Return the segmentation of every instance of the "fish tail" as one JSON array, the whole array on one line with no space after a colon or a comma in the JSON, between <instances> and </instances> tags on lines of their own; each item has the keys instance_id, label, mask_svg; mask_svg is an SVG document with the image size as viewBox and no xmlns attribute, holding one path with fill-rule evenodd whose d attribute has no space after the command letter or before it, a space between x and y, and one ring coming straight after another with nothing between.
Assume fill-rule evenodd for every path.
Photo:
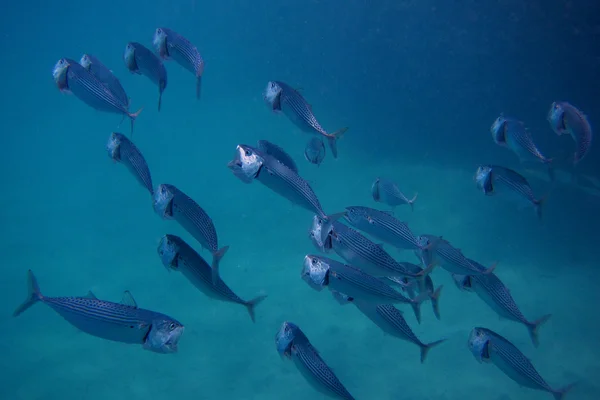
<instances>
[{"instance_id":1,"label":"fish tail","mask_svg":"<svg viewBox=\"0 0 600 400\"><path fill-rule=\"evenodd\" d=\"M413 211L414 213L414 203L416 200L418 196L418 193L415 193L414 197L412 199L408 200L408 204L410 205L412 213Z\"/></svg>"},{"instance_id":2,"label":"fish tail","mask_svg":"<svg viewBox=\"0 0 600 400\"><path fill-rule=\"evenodd\" d=\"M527 325L531 339L535 347L538 347L539 345L538 331L539 327L543 325L551 316L551 314L547 314L537 320L527 324Z\"/></svg>"},{"instance_id":3,"label":"fish tail","mask_svg":"<svg viewBox=\"0 0 600 400\"><path fill-rule=\"evenodd\" d=\"M37 302L43 299L43 297L40 291L39 286L35 277L32 271L28 269L27 275L28 283L28 295L26 300L13 312L13 316L15 317L19 315L35 304Z\"/></svg>"},{"instance_id":4,"label":"fish tail","mask_svg":"<svg viewBox=\"0 0 600 400\"><path fill-rule=\"evenodd\" d=\"M201 96L202 82L202 75L201 77L200 75L196 77L196 98L199 100Z\"/></svg>"},{"instance_id":5,"label":"fish tail","mask_svg":"<svg viewBox=\"0 0 600 400\"><path fill-rule=\"evenodd\" d=\"M545 197L542 198L537 200L534 200L534 209L537 216L540 221L542 220L542 207L545 201Z\"/></svg>"},{"instance_id":6,"label":"fish tail","mask_svg":"<svg viewBox=\"0 0 600 400\"><path fill-rule=\"evenodd\" d=\"M158 112L162 111L161 110L162 95L162 91L159 92L158 105Z\"/></svg>"},{"instance_id":7,"label":"fish tail","mask_svg":"<svg viewBox=\"0 0 600 400\"><path fill-rule=\"evenodd\" d=\"M428 292L423 292L421 293L411 300L411 305L418 323L420 324L421 322L421 306L422 302L428 299L430 299L430 293Z\"/></svg>"},{"instance_id":8,"label":"fish tail","mask_svg":"<svg viewBox=\"0 0 600 400\"><path fill-rule=\"evenodd\" d=\"M337 140L341 138L348 129L348 126L337 131L327 135L328 142L332 152L334 158L337 158L338 153L337 150Z\"/></svg>"},{"instance_id":9,"label":"fish tail","mask_svg":"<svg viewBox=\"0 0 600 400\"><path fill-rule=\"evenodd\" d=\"M556 400L562 400L567 393L575 386L576 386L577 382L568 385L552 392L553 395Z\"/></svg>"},{"instance_id":10,"label":"fish tail","mask_svg":"<svg viewBox=\"0 0 600 400\"><path fill-rule=\"evenodd\" d=\"M439 321L440 319L439 302L439 298L441 294L441 291L444 285L440 285L434 292L430 294L430 296L432 304L434 314Z\"/></svg>"},{"instance_id":11,"label":"fish tail","mask_svg":"<svg viewBox=\"0 0 600 400\"><path fill-rule=\"evenodd\" d=\"M420 347L420 359L421 363L424 363L429 351L434 347L446 341L446 339L443 339L436 341L426 344L422 344Z\"/></svg>"},{"instance_id":12,"label":"fish tail","mask_svg":"<svg viewBox=\"0 0 600 400\"><path fill-rule=\"evenodd\" d=\"M377 202L379 202L380 198L379 187L379 183L380 179L378 176L374 182L373 181L372 188L372 195L373 199Z\"/></svg>"},{"instance_id":13,"label":"fish tail","mask_svg":"<svg viewBox=\"0 0 600 400\"><path fill-rule=\"evenodd\" d=\"M412 303L413 312L414 312L416 319L419 324L421 323L421 311L420 304L418 303Z\"/></svg>"},{"instance_id":14,"label":"fish tail","mask_svg":"<svg viewBox=\"0 0 600 400\"><path fill-rule=\"evenodd\" d=\"M432 263L428 265L428 266L418 273L417 272L417 276L421 282L422 281L432 272L436 265L435 263Z\"/></svg>"},{"instance_id":15,"label":"fish tail","mask_svg":"<svg viewBox=\"0 0 600 400\"><path fill-rule=\"evenodd\" d=\"M129 117L131 121L131 138L133 135L134 123L136 119L142 111L143 109L143 107L134 113L129 113L127 114Z\"/></svg>"},{"instance_id":16,"label":"fish tail","mask_svg":"<svg viewBox=\"0 0 600 400\"><path fill-rule=\"evenodd\" d=\"M267 296L268 295L260 295L250 300L245 303L246 306L252 322L255 322L255 307L264 300Z\"/></svg>"},{"instance_id":17,"label":"fish tail","mask_svg":"<svg viewBox=\"0 0 600 400\"><path fill-rule=\"evenodd\" d=\"M212 281L213 285L216 285L218 281L219 277L219 265L220 261L223 257L229 248L229 246L225 246L220 249L214 252L213 255L213 259L211 267L212 273Z\"/></svg>"}]
</instances>

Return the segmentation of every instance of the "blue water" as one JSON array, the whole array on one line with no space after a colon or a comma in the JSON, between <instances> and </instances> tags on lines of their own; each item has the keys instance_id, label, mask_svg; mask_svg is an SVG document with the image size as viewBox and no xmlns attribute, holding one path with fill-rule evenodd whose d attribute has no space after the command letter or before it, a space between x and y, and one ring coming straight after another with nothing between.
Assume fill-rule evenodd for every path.
<instances>
[{"instance_id":1,"label":"blue water","mask_svg":"<svg viewBox=\"0 0 600 400\"><path fill-rule=\"evenodd\" d=\"M298 1L270 2L135 1L10 3L0 15L3 83L0 219L3 274L0 284L1 399L323 399L288 361L279 359L273 339L283 320L299 325L356 399L488 399L492 400L549 399L552 395L520 387L494 366L478 364L465 346L471 328L484 325L508 338L528 356L553 388L580 382L565 399L599 399L598 263L597 236L600 185L594 186L600 164L596 145L577 170L587 183L572 184L568 164L546 202L541 224L531 209L521 209L499 198L484 197L471 180L478 163L497 163L526 172L511 153L494 145L488 129L501 111L525 121L542 148L555 155L572 149L572 140L554 135L544 118L552 101L569 100L587 113L593 126L599 123L600 24L593 2L546 3L505 0L484 5L474 1L448 4L433 1L347 2ZM523 326L499 318L473 294L459 292L448 273L439 268L432 273L435 284L444 286L440 302L442 320L436 320L428 302L423 305L423 323L418 325L408 307L400 307L414 331L425 342L448 338L420 365L418 347L385 335L353 306L340 307L327 291L317 293L300 279L303 256L316 251L307 237L312 215L257 183L243 185L226 166L238 143L255 144L258 139L267 139L288 150L330 214L354 204L386 209L371 199L369 186L378 175L397 181L409 197L418 192L415 210L400 206L395 213L416 232L441 235L485 266L498 261L497 271L529 320L552 312L552 318L540 330L540 348L533 347ZM153 212L151 198L122 165L111 162L104 147L112 130L129 134L129 123L119 116L98 112L56 89L50 71L60 57L78 58L86 51L95 55L114 71L132 99L132 111L144 106L132 137L149 164L155 185L171 182L192 197L213 217L221 245L231 246L221 265L221 277L244 299L265 292L269 297L256 308L257 320L253 325L243 307L207 299L179 273L167 273L156 253L157 242L166 232L179 235L200 250L192 237L173 221L163 221ZM134 345L104 341L76 330L44 304L37 305L16 319L11 313L26 296L26 269L33 269L45 296L83 296L91 289L99 298L118 302L124 289L132 292L139 306L172 315L187 326L177 354L154 354ZM150 45L157 26L168 26L195 42L206 61L201 101L196 101L194 76L173 62L167 64L169 79L159 114L156 110L157 88L147 79L127 73L121 57L128 40ZM309 137L264 105L261 92L271 78L301 88L323 126L330 131L351 127L339 143L339 159L328 156L319 168L307 163L302 154ZM527 174L536 193L549 193L549 184L539 172ZM413 254L384 246L396 259L417 262Z\"/></svg>"}]
</instances>

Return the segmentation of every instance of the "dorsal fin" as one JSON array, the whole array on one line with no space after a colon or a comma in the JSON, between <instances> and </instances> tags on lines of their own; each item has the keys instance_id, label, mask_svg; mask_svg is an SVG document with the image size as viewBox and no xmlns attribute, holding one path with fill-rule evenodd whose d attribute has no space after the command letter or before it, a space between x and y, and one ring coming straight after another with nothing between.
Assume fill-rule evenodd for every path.
<instances>
[{"instance_id":1,"label":"dorsal fin","mask_svg":"<svg viewBox=\"0 0 600 400\"><path fill-rule=\"evenodd\" d=\"M93 299L97 299L97 298L91 290L84 296L84 298Z\"/></svg>"},{"instance_id":2,"label":"dorsal fin","mask_svg":"<svg viewBox=\"0 0 600 400\"><path fill-rule=\"evenodd\" d=\"M130 291L126 290L127 291L124 291L121 302L121 304L132 307L137 308L138 308L137 304Z\"/></svg>"}]
</instances>

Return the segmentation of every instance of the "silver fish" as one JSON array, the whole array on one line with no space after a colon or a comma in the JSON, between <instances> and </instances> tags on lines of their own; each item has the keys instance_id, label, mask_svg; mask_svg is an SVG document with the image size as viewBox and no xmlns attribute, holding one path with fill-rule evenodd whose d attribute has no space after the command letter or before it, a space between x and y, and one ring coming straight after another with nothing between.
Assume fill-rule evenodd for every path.
<instances>
[{"instance_id":1,"label":"silver fish","mask_svg":"<svg viewBox=\"0 0 600 400\"><path fill-rule=\"evenodd\" d=\"M320 136L327 140L331 149L334 158L337 158L337 140L342 137L348 128L343 128L333 133L327 133L314 116L310 105L298 91L282 81L269 81L263 94L264 98L271 110L278 112L282 112L299 128L305 132Z\"/></svg>"},{"instance_id":2,"label":"silver fish","mask_svg":"<svg viewBox=\"0 0 600 400\"><path fill-rule=\"evenodd\" d=\"M394 208L399 205L407 204L411 206L411 211L414 211L414 203L417 199L418 193L416 193L411 200L403 194L399 189L396 184L388 180L382 179L378 177L375 180L372 185L372 196L375 201L384 203Z\"/></svg>"},{"instance_id":3,"label":"silver fish","mask_svg":"<svg viewBox=\"0 0 600 400\"><path fill-rule=\"evenodd\" d=\"M152 51L141 44L136 42L129 42L126 46L124 56L125 65L131 73L143 75L149 78L153 83L157 85L159 90L158 107L159 112L161 108L162 95L167 85L167 72L162 60L155 55Z\"/></svg>"},{"instance_id":4,"label":"silver fish","mask_svg":"<svg viewBox=\"0 0 600 400\"><path fill-rule=\"evenodd\" d=\"M179 340L184 331L184 326L176 320L168 316L154 311L138 308L130 293L125 291L122 304L97 299L90 291L86 297L47 297L41 294L36 278L31 270L28 270L28 297L12 314L16 317L38 302L46 304L72 325L85 333L108 340L132 344L141 344L144 349L159 353L177 353Z\"/></svg>"},{"instance_id":5,"label":"silver fish","mask_svg":"<svg viewBox=\"0 0 600 400\"><path fill-rule=\"evenodd\" d=\"M266 140L259 140L257 144L257 148L264 153L271 156L279 161L291 170L298 174L298 169L296 164L290 155L284 150L279 146Z\"/></svg>"},{"instance_id":6,"label":"silver fish","mask_svg":"<svg viewBox=\"0 0 600 400\"><path fill-rule=\"evenodd\" d=\"M485 328L479 327L475 327L470 333L468 341L468 345L469 349L477 360L481 362L491 363L495 365L510 378L522 386L551 393L556 400L561 400L565 395L575 385L572 384L560 389L555 389L549 386L537 371L529 359L515 346L508 340L495 332Z\"/></svg>"},{"instance_id":7,"label":"silver fish","mask_svg":"<svg viewBox=\"0 0 600 400\"><path fill-rule=\"evenodd\" d=\"M299 327L295 324L290 322L284 322L275 337L276 347L279 354L282 358L286 357L292 360L297 368L312 387L321 393L331 397L346 400L354 400L354 398L343 385L332 370L327 365L320 356L318 350L311 344L309 340Z\"/></svg>"},{"instance_id":8,"label":"silver fish","mask_svg":"<svg viewBox=\"0 0 600 400\"><path fill-rule=\"evenodd\" d=\"M495 165L480 165L477 170L474 179L478 188L487 196L499 194L523 204L529 205L533 207L539 219L542 219L542 208L544 200L536 198L530 185L525 177L510 169Z\"/></svg>"},{"instance_id":9,"label":"silver fish","mask_svg":"<svg viewBox=\"0 0 600 400\"><path fill-rule=\"evenodd\" d=\"M453 278L457 286L463 291L474 292L493 310L501 317L523 324L527 329L534 346L539 347L538 331L539 327L545 323L551 316L549 313L534 321L530 321L523 315L508 289L500 279L493 273L490 274L473 276L453 274ZM485 267L473 260L470 260L472 264L483 270Z\"/></svg>"},{"instance_id":10,"label":"silver fish","mask_svg":"<svg viewBox=\"0 0 600 400\"><path fill-rule=\"evenodd\" d=\"M153 38L153 43L158 54L162 59L167 60L172 59L196 76L196 98L200 99L201 95L202 81L202 76L204 71L205 63L197 48L187 38L168 28L162 27L156 29Z\"/></svg>"},{"instance_id":11,"label":"silver fish","mask_svg":"<svg viewBox=\"0 0 600 400\"><path fill-rule=\"evenodd\" d=\"M396 304L401 303L412 305L416 317L419 313L421 303L429 297L428 293L421 294L414 299L409 299L394 289L382 280L372 276L356 268L325 257L321 257L314 255L306 255L304 259L303 267L301 275L302 279L314 290L319 291L326 287L333 291L337 291L346 294L351 297L367 302L375 304Z\"/></svg>"},{"instance_id":12,"label":"silver fish","mask_svg":"<svg viewBox=\"0 0 600 400\"><path fill-rule=\"evenodd\" d=\"M108 90L115 94L123 104L129 105L130 99L121 84L119 80L108 67L107 67L96 57L90 54L84 54L80 60L80 65L90 72L101 82L106 86Z\"/></svg>"},{"instance_id":13,"label":"silver fish","mask_svg":"<svg viewBox=\"0 0 600 400\"><path fill-rule=\"evenodd\" d=\"M218 270L220 261L230 246L218 247L218 238L216 230L212 220L208 215L196 202L175 186L168 184L160 184L154 194L154 210L162 219L174 219L185 229L206 249L211 252L213 259L211 264L213 277L213 283L217 283L219 274Z\"/></svg>"},{"instance_id":14,"label":"silver fish","mask_svg":"<svg viewBox=\"0 0 600 400\"><path fill-rule=\"evenodd\" d=\"M123 163L143 187L144 186L153 196L154 192L150 171L146 162L142 154L133 142L120 133L112 132L110 136L106 147L110 158L115 162L119 162Z\"/></svg>"},{"instance_id":15,"label":"silver fish","mask_svg":"<svg viewBox=\"0 0 600 400\"><path fill-rule=\"evenodd\" d=\"M572 137L576 144L576 149L574 157L574 164L578 163L588 154L591 147L593 135L591 126L585 114L574 106L567 102L553 102L548 113L547 118L554 132L558 135L568 134Z\"/></svg>"},{"instance_id":16,"label":"silver fish","mask_svg":"<svg viewBox=\"0 0 600 400\"><path fill-rule=\"evenodd\" d=\"M307 161L318 166L322 163L326 155L326 149L322 139L315 137L310 139L305 147L304 155Z\"/></svg>"},{"instance_id":17,"label":"silver fish","mask_svg":"<svg viewBox=\"0 0 600 400\"><path fill-rule=\"evenodd\" d=\"M128 103L124 103L118 95L109 90L107 86L74 60L62 58L56 64L53 70L53 76L58 88L63 92L72 93L89 106L97 110L107 112L119 114L129 117L131 121L131 131L133 134L133 129L134 121L141 112L142 108L133 114L128 111Z\"/></svg>"},{"instance_id":18,"label":"silver fish","mask_svg":"<svg viewBox=\"0 0 600 400\"><path fill-rule=\"evenodd\" d=\"M178 236L167 234L162 237L157 249L158 254L163 264L169 271L173 270L181 272L191 283L203 293L210 298L227 302L231 302L245 306L253 322L255 322L255 307L267 297L266 295L260 295L248 301L242 299L230 289L224 281L218 275L216 283L213 280L213 274L212 267L192 248L182 239Z\"/></svg>"},{"instance_id":19,"label":"silver fish","mask_svg":"<svg viewBox=\"0 0 600 400\"><path fill-rule=\"evenodd\" d=\"M423 364L430 349L447 340L443 339L429 343L424 343L417 337L408 324L403 316L403 312L399 310L391 304L376 305L358 300L339 292L333 292L334 297L342 304L346 302L354 304L359 310L362 313L376 325L386 333L406 341L417 345L420 349L420 360Z\"/></svg>"},{"instance_id":20,"label":"silver fish","mask_svg":"<svg viewBox=\"0 0 600 400\"><path fill-rule=\"evenodd\" d=\"M467 275L489 274L495 269L496 264L487 269L482 270L477 266L473 265L469 259L465 257L461 250L453 246L446 240L441 237L437 237L432 235L419 235L418 240L422 246L431 245L431 248L425 251L426 257L422 258L432 264L438 264L451 273Z\"/></svg>"}]
</instances>

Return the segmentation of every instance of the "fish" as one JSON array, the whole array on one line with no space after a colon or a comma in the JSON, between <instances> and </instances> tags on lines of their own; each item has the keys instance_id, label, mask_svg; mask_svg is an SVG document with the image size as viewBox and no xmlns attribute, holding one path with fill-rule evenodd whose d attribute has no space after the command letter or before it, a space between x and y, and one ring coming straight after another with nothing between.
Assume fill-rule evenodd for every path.
<instances>
[{"instance_id":1,"label":"fish","mask_svg":"<svg viewBox=\"0 0 600 400\"><path fill-rule=\"evenodd\" d=\"M276 193L301 207L318 215L320 223L324 224L323 234L327 235L333 220L341 217L340 213L329 215L325 213L318 198L308 182L295 172L277 159L260 150L240 143L236 148L235 158L228 163L228 167L238 179L245 183L250 183L257 180ZM322 241L327 240L324 235Z\"/></svg>"},{"instance_id":2,"label":"fish","mask_svg":"<svg viewBox=\"0 0 600 400\"><path fill-rule=\"evenodd\" d=\"M183 192L173 185L169 184L160 184L154 194L154 210L162 219L174 219L185 229L206 249L210 251L213 257L211 265L214 285L218 282L219 268L219 263L229 248L229 245L219 248L218 243L218 238L216 230L212 220L208 215L196 202Z\"/></svg>"},{"instance_id":3,"label":"fish","mask_svg":"<svg viewBox=\"0 0 600 400\"><path fill-rule=\"evenodd\" d=\"M432 244L431 248L425 252L426 256L422 259L432 264L441 266L446 270L451 273L467 275L490 274L496 268L495 264L488 268L483 270L477 266L473 265L469 259L464 255L460 249L454 247L446 240L441 237L437 237L433 235L419 235L418 240L422 246Z\"/></svg>"},{"instance_id":4,"label":"fish","mask_svg":"<svg viewBox=\"0 0 600 400\"><path fill-rule=\"evenodd\" d=\"M143 349L162 354L174 353L178 352L178 343L185 329L183 325L172 317L153 311L139 308L129 291L125 291L121 304L97 299L91 291L84 297L47 297L41 293L37 280L32 271L28 270L27 274L28 284L28 294L26 300L13 312L13 317L17 317L32 306L39 302L46 304L72 325L85 333L104 339L124 343L142 345Z\"/></svg>"},{"instance_id":5,"label":"fish","mask_svg":"<svg viewBox=\"0 0 600 400\"><path fill-rule=\"evenodd\" d=\"M402 303L411 305L416 317L420 314L420 304L429 297L428 293L421 294L414 299L409 299L393 288L381 279L372 276L355 267L344 264L329 258L308 254L304 259L301 277L310 287L317 291L321 291L326 287L331 291L341 292L353 298L375 304L395 304Z\"/></svg>"},{"instance_id":6,"label":"fish","mask_svg":"<svg viewBox=\"0 0 600 400\"><path fill-rule=\"evenodd\" d=\"M278 353L282 358L286 357L292 360L296 367L311 386L319 392L330 397L346 400L354 400L354 398L339 380L332 369L326 364L319 354L318 350L313 346L305 334L295 323L285 321L281 326L275 337L276 348Z\"/></svg>"},{"instance_id":7,"label":"fish","mask_svg":"<svg viewBox=\"0 0 600 400\"><path fill-rule=\"evenodd\" d=\"M108 67L107 67L96 57L90 54L84 54L81 58L79 63L87 70L93 74L96 78L106 86L108 90L115 94L123 104L129 105L130 99L119 80Z\"/></svg>"},{"instance_id":8,"label":"fish","mask_svg":"<svg viewBox=\"0 0 600 400\"><path fill-rule=\"evenodd\" d=\"M495 365L510 378L522 386L551 393L556 400L560 400L575 386L575 382L560 389L553 389L542 377L528 358L515 346L507 339L492 330L481 327L474 327L469 335L468 347L478 362L490 363Z\"/></svg>"},{"instance_id":9,"label":"fish","mask_svg":"<svg viewBox=\"0 0 600 400\"><path fill-rule=\"evenodd\" d=\"M163 27L159 27L155 31L153 38L153 44L160 58L164 60L172 59L187 70L195 75L196 79L196 98L200 100L202 87L202 77L205 66L205 62L203 58L200 54L196 46L192 44L189 40L171 29Z\"/></svg>"},{"instance_id":10,"label":"fish","mask_svg":"<svg viewBox=\"0 0 600 400\"><path fill-rule=\"evenodd\" d=\"M186 242L178 236L170 234L166 234L161 239L157 248L157 252L163 264L169 272L173 270L181 272L195 287L208 297L213 299L242 305L246 307L252 321L255 322L255 307L265 299L268 295L260 295L248 301L244 300L231 290L227 284L218 275L215 283L213 279L214 275L211 266Z\"/></svg>"},{"instance_id":11,"label":"fish","mask_svg":"<svg viewBox=\"0 0 600 400\"><path fill-rule=\"evenodd\" d=\"M266 140L259 140L257 143L257 149L270 156L276 159L287 167L294 172L297 173L299 172L298 168L295 162L291 156L284 150L279 146Z\"/></svg>"},{"instance_id":12,"label":"fish","mask_svg":"<svg viewBox=\"0 0 600 400\"><path fill-rule=\"evenodd\" d=\"M584 113L574 106L567 102L562 101L552 102L547 118L553 131L558 135L569 134L575 142L576 146L576 150L574 154L574 165L578 164L590 152L593 136L592 129L587 117Z\"/></svg>"},{"instance_id":13,"label":"fish","mask_svg":"<svg viewBox=\"0 0 600 400\"><path fill-rule=\"evenodd\" d=\"M321 138L313 137L308 142L305 148L304 155L307 161L318 166L322 163L326 155L326 148Z\"/></svg>"},{"instance_id":14,"label":"fish","mask_svg":"<svg viewBox=\"0 0 600 400\"><path fill-rule=\"evenodd\" d=\"M367 207L359 206L347 206L344 215L344 219L355 228L360 230L401 250L411 250L421 249L421 246L416 237L407 224L394 217L392 212L382 211Z\"/></svg>"},{"instance_id":15,"label":"fish","mask_svg":"<svg viewBox=\"0 0 600 400\"><path fill-rule=\"evenodd\" d=\"M493 273L489 274L469 276L465 275L452 274L455 283L460 290L470 292L474 292L493 310L500 316L507 319L523 324L528 330L531 340L535 347L539 347L538 329L552 316L549 313L534 321L529 321L523 314L513 298L510 291L498 277ZM482 265L473 260L470 260L472 264L482 269L486 269Z\"/></svg>"},{"instance_id":16,"label":"fish","mask_svg":"<svg viewBox=\"0 0 600 400\"><path fill-rule=\"evenodd\" d=\"M301 94L295 89L283 82L279 81L269 81L263 93L263 97L266 102L272 111L278 112L282 112L299 128L304 132L316 135L327 140L334 158L338 157L337 146L337 140L341 138L349 128L346 127L332 133L328 133L319 123L313 113L311 106Z\"/></svg>"},{"instance_id":17,"label":"fish","mask_svg":"<svg viewBox=\"0 0 600 400\"><path fill-rule=\"evenodd\" d=\"M333 296L342 304L345 302L355 304L356 308L376 325L385 333L414 344L420 348L420 362L424 363L429 351L434 347L446 341L446 338L429 343L424 343L417 337L408 324L403 316L403 312L390 304L382 304L378 305L360 301L342 293L333 291Z\"/></svg>"},{"instance_id":18,"label":"fish","mask_svg":"<svg viewBox=\"0 0 600 400\"><path fill-rule=\"evenodd\" d=\"M486 195L489 196L497 194L519 202L519 204L525 204L533 207L538 219L542 220L542 208L545 198L536 198L531 187L526 178L515 171L507 168L495 165L480 165L477 170L474 179L478 188Z\"/></svg>"},{"instance_id":19,"label":"fish","mask_svg":"<svg viewBox=\"0 0 600 400\"><path fill-rule=\"evenodd\" d=\"M129 113L128 108L129 104L123 102L118 95L114 93L104 84L82 66L75 61L67 58L61 58L55 65L53 72L53 76L58 88L60 91L73 94L89 106L97 110L112 113L121 114L130 118L131 122L131 131L132 135L134 122L141 112L143 108L134 113Z\"/></svg>"},{"instance_id":20,"label":"fish","mask_svg":"<svg viewBox=\"0 0 600 400\"><path fill-rule=\"evenodd\" d=\"M150 171L146 161L142 154L134 143L122 134L114 131L110 136L106 147L109 157L115 162L122 162L135 177L141 185L147 189L151 195L154 195L154 190Z\"/></svg>"},{"instance_id":21,"label":"fish","mask_svg":"<svg viewBox=\"0 0 600 400\"><path fill-rule=\"evenodd\" d=\"M159 91L158 106L159 113L161 109L162 95L167 85L167 71L161 59L157 57L155 53L141 44L136 42L129 42L126 46L124 54L124 59L126 67L131 73L145 76L158 86Z\"/></svg>"},{"instance_id":22,"label":"fish","mask_svg":"<svg viewBox=\"0 0 600 400\"><path fill-rule=\"evenodd\" d=\"M414 204L418 196L416 192L412 199L410 199L401 192L396 184L391 181L377 177L372 185L372 197L377 202L381 202L394 208L399 205L409 204L411 208L411 211L414 211Z\"/></svg>"}]
</instances>

